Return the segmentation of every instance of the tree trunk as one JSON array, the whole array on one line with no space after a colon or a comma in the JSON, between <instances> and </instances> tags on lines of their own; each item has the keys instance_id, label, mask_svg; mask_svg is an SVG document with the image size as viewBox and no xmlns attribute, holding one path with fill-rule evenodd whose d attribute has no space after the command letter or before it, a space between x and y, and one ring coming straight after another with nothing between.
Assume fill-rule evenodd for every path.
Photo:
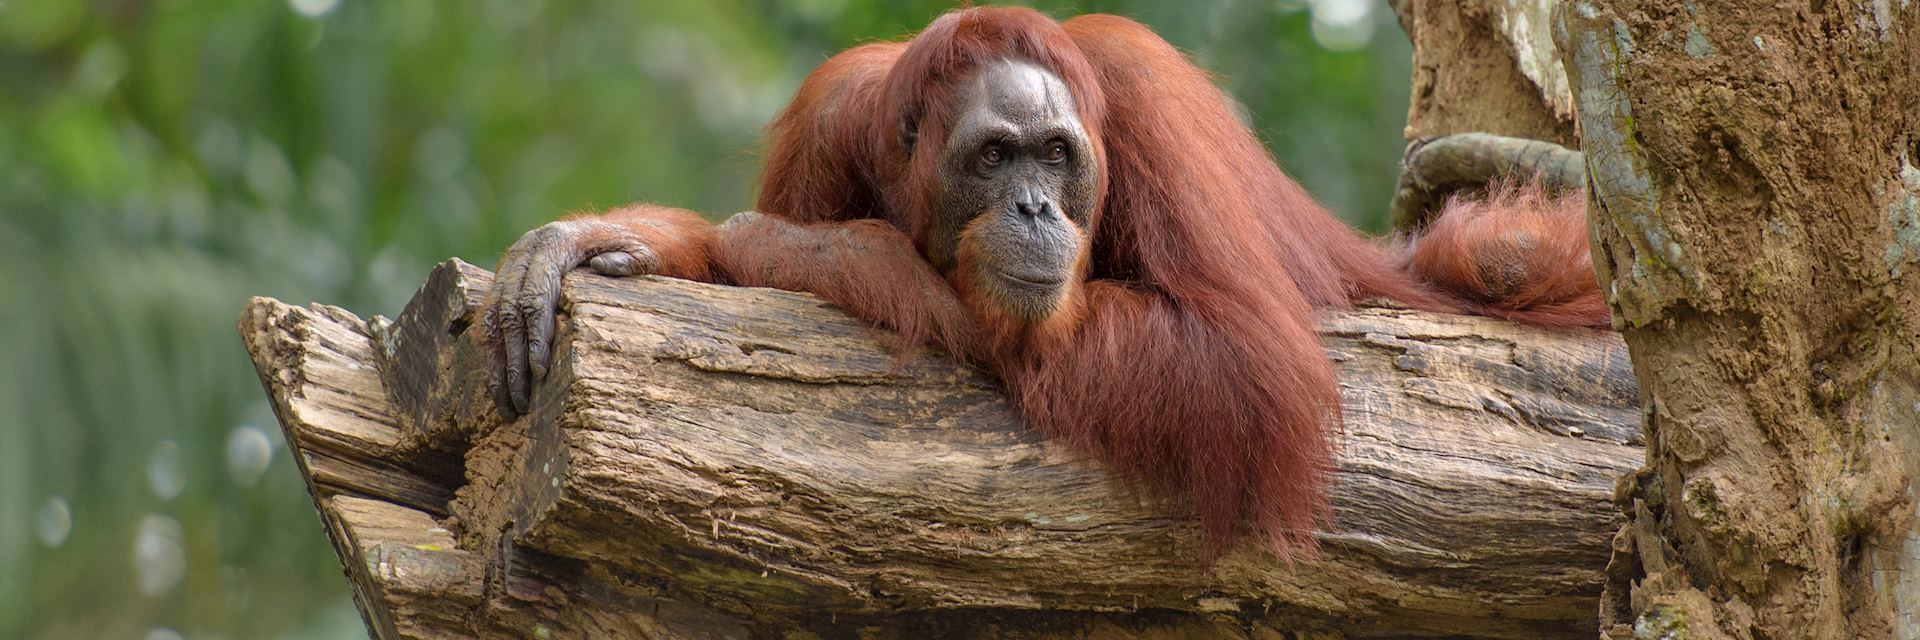
<instances>
[{"instance_id":1,"label":"tree trunk","mask_svg":"<svg viewBox=\"0 0 1920 640\"><path fill-rule=\"evenodd\" d=\"M1896 0L1775 5L1677 0L1575 1L1562 10L1558 35L1579 109L1591 186L1590 211L1597 265L1633 360L1649 435L1648 468L1622 486L1630 523L1619 534L1601 613L1606 635L1619 638L1920 638L1920 539L1913 498L1920 457L1920 168L1920 3Z\"/></svg>"},{"instance_id":2,"label":"tree trunk","mask_svg":"<svg viewBox=\"0 0 1920 640\"><path fill-rule=\"evenodd\" d=\"M991 379L934 353L899 362L868 331L813 296L652 278L613 280L578 272L568 277L556 365L539 390L534 414L504 425L490 407L469 325L490 274L453 261L439 268L397 321L363 321L333 307L298 308L259 298L249 305L240 327L370 627L379 638L645 637L650 638L842 637L1081 638L1593 637L1593 612L1619 516L1611 503L1615 479L1640 463L1635 391L1620 341L1610 334L1555 334L1477 318L1372 308L1324 319L1327 353L1338 363L1346 414L1330 529L1319 533L1322 555L1289 563L1257 549L1239 547L1210 568L1198 560L1197 531L1182 509L1116 486L1102 470L1024 432Z\"/></svg>"},{"instance_id":3,"label":"tree trunk","mask_svg":"<svg viewBox=\"0 0 1920 640\"><path fill-rule=\"evenodd\" d=\"M1549 142L1578 149L1573 100L1558 52L1551 38L1551 12L1556 2L1540 0L1390 0L1414 47L1412 88L1405 136L1411 141L1464 133L1478 133Z\"/></svg>"}]
</instances>

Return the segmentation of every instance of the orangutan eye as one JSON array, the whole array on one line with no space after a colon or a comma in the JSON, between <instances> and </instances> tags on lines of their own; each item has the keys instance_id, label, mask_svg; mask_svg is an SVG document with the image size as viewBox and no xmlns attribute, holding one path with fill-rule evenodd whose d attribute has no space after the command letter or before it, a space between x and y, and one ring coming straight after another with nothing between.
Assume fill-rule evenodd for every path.
<instances>
[{"instance_id":1,"label":"orangutan eye","mask_svg":"<svg viewBox=\"0 0 1920 640\"><path fill-rule=\"evenodd\" d=\"M994 166L1000 164L1003 159L1001 150L998 145L987 145L981 153L981 158L984 163L990 166Z\"/></svg>"},{"instance_id":2,"label":"orangutan eye","mask_svg":"<svg viewBox=\"0 0 1920 640\"><path fill-rule=\"evenodd\" d=\"M1057 164L1062 162L1066 159L1068 152L1066 145L1063 141L1055 140L1048 143L1044 157L1044 162L1051 164Z\"/></svg>"}]
</instances>

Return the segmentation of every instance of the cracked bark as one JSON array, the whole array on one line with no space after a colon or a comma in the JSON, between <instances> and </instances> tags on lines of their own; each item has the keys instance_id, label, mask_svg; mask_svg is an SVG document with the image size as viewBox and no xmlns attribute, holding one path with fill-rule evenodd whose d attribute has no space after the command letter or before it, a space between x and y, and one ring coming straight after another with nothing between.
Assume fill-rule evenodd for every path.
<instances>
[{"instance_id":1,"label":"cracked bark","mask_svg":"<svg viewBox=\"0 0 1920 640\"><path fill-rule=\"evenodd\" d=\"M490 273L456 261L440 266L398 319L363 321L334 307L300 308L256 298L240 321L243 334L371 628L379 638L636 637L685 638L806 637L1224 637L1589 637L1611 537L1621 522L1611 503L1614 480L1641 460L1633 379L1616 336L1551 334L1489 320L1372 308L1324 320L1327 353L1339 364L1346 415L1331 529L1320 533L1323 555L1290 565L1261 551L1239 548L1210 569L1197 562L1197 533L1179 506L1142 497L1022 431L991 378L932 353L899 364L866 330L812 296L654 278L612 280L577 272L568 278L558 359L532 415L503 425L487 403L478 356L465 330Z\"/></svg>"}]
</instances>

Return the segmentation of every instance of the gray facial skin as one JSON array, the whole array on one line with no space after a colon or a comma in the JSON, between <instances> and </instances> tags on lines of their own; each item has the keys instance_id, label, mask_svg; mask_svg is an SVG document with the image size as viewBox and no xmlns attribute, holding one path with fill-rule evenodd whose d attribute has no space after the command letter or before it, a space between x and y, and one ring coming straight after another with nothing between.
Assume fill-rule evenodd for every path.
<instances>
[{"instance_id":1,"label":"gray facial skin","mask_svg":"<svg viewBox=\"0 0 1920 640\"><path fill-rule=\"evenodd\" d=\"M1069 289L1085 238L1082 233L1090 219L1099 169L1068 87L1052 73L1024 61L1004 60L989 65L957 88L957 119L940 152L928 246L929 260L945 273L955 270L959 233L972 224L975 254L975 280L983 291L1029 322L1045 319L1057 309Z\"/></svg>"}]
</instances>

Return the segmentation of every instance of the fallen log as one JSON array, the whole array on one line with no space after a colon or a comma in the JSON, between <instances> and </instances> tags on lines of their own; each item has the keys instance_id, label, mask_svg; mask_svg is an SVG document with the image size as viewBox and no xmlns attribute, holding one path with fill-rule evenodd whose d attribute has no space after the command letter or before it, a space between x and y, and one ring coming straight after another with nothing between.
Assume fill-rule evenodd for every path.
<instances>
[{"instance_id":1,"label":"fallen log","mask_svg":"<svg viewBox=\"0 0 1920 640\"><path fill-rule=\"evenodd\" d=\"M555 366L537 390L533 414L504 424L490 406L471 325L491 274L456 260L441 265L398 318L363 320L334 306L295 307L260 297L248 304L239 326L373 636L387 638L1059 637L1428 637L1519 638L1593 637L1596 603L1619 515L1611 500L1615 479L1641 464L1636 393L1623 346L1613 334L1553 334L1491 320L1377 308L1324 318L1326 353L1338 363L1345 409L1331 527L1319 533L1320 555L1290 562L1244 545L1208 567L1199 560L1198 531L1180 507L1116 484L1095 465L1025 433L991 377L934 353L901 360L882 346L886 339L811 295L655 278L608 279L581 272L568 276Z\"/></svg>"}]
</instances>

